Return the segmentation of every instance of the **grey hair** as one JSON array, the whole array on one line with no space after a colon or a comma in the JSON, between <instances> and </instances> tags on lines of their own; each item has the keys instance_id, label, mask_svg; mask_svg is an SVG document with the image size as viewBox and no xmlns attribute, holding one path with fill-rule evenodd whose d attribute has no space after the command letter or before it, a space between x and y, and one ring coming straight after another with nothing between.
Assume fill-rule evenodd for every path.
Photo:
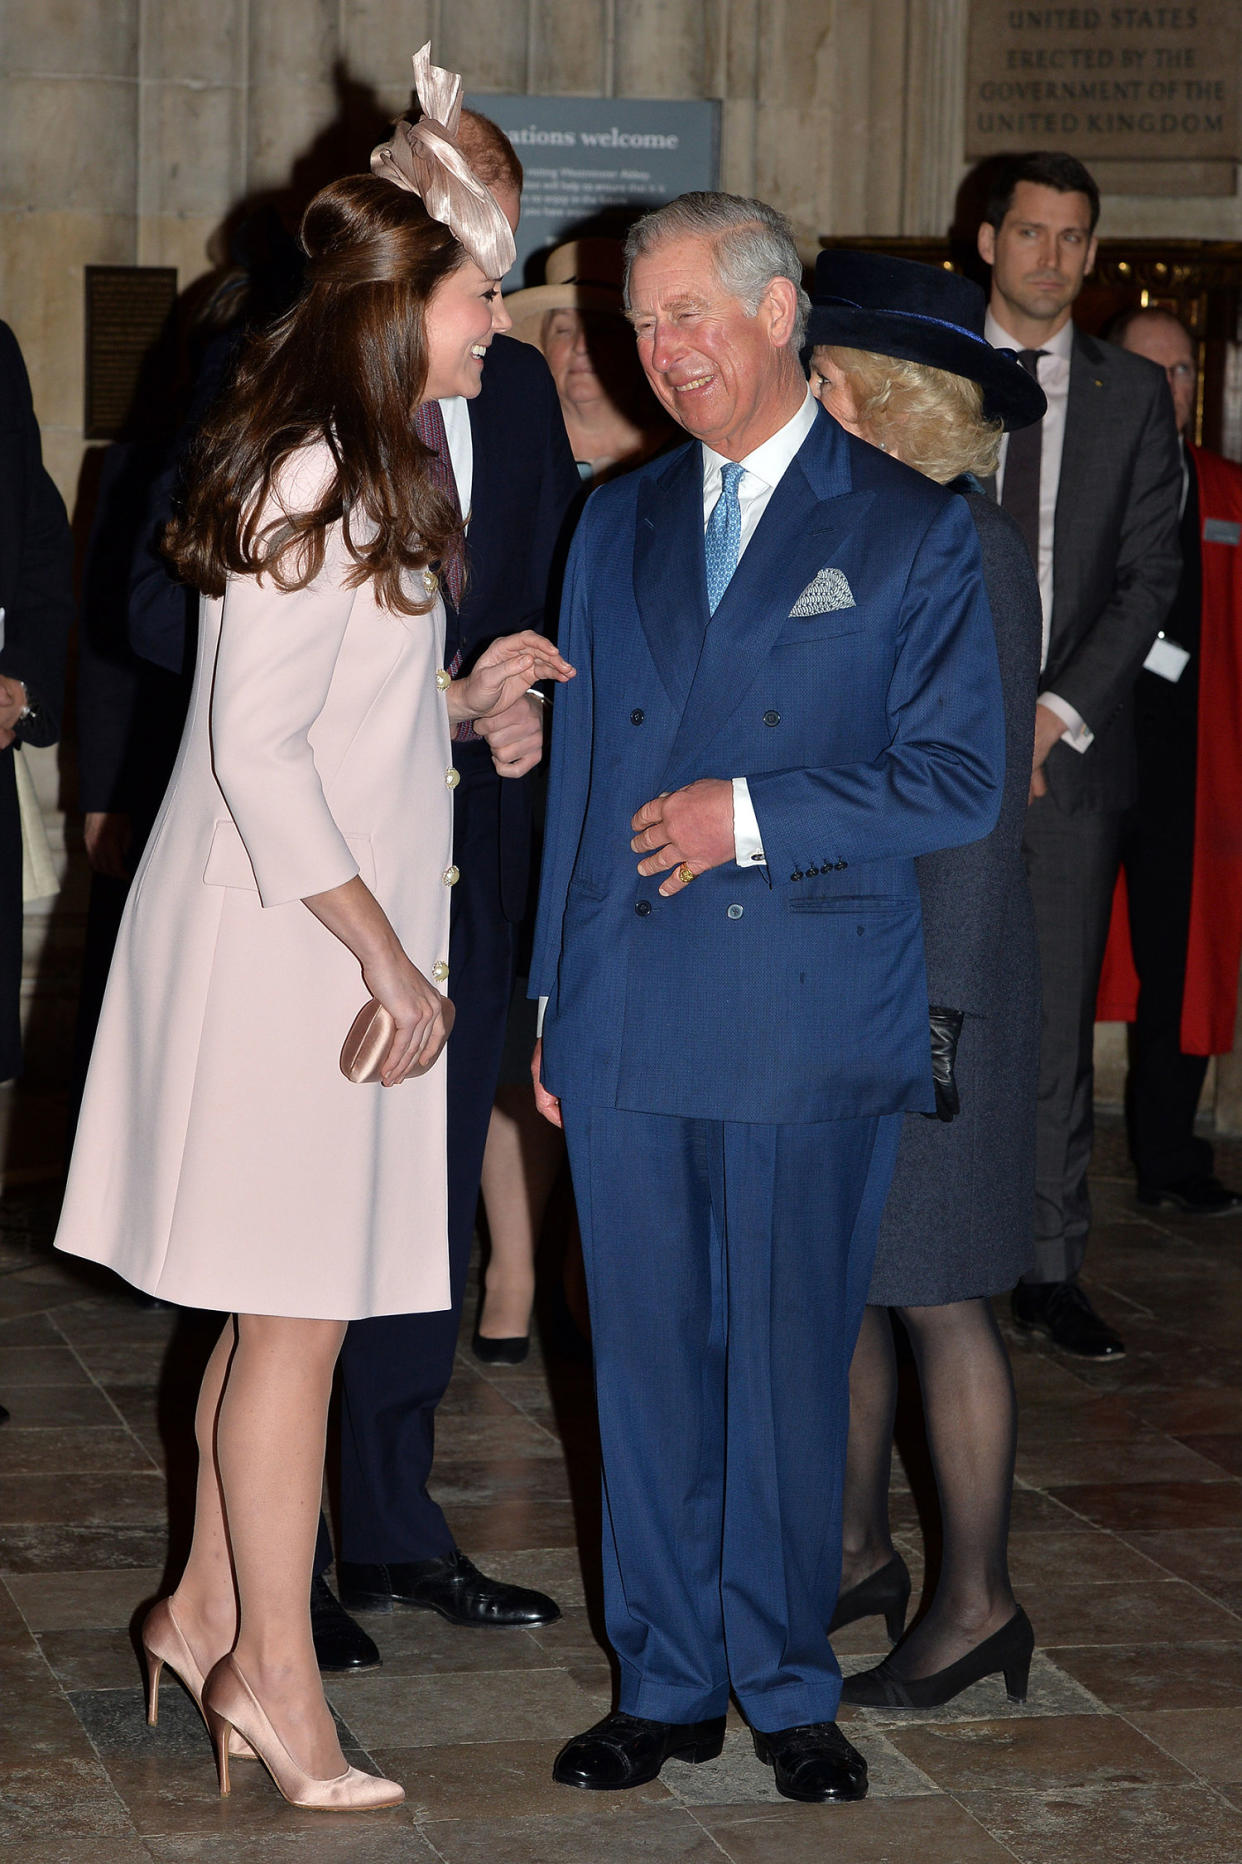
<instances>
[{"instance_id":1,"label":"grey hair","mask_svg":"<svg viewBox=\"0 0 1242 1864\"><path fill-rule=\"evenodd\" d=\"M644 215L631 228L625 244L625 307L630 306L630 276L635 259L674 238L706 238L712 243L718 279L728 293L742 302L750 315L754 316L772 279L783 276L794 285L797 295L795 327L788 346L797 354L803 344L811 303L803 285L803 268L787 217L761 200L719 192L696 191L683 194L667 204Z\"/></svg>"}]
</instances>

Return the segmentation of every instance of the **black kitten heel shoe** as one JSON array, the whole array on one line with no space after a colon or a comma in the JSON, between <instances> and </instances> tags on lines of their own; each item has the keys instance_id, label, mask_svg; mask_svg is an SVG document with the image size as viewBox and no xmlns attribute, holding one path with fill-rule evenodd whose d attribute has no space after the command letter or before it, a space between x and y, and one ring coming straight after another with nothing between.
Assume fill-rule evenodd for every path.
<instances>
[{"instance_id":1,"label":"black kitten heel shoe","mask_svg":"<svg viewBox=\"0 0 1242 1864\"><path fill-rule=\"evenodd\" d=\"M854 1586L839 1595L828 1629L829 1634L865 1617L878 1614L884 1617L889 1641L895 1643L903 1633L911 1591L911 1577L900 1553L895 1553L887 1563Z\"/></svg>"},{"instance_id":2,"label":"black kitten heel shoe","mask_svg":"<svg viewBox=\"0 0 1242 1864\"><path fill-rule=\"evenodd\" d=\"M889 1659L871 1669L845 1678L841 1701L856 1706L908 1709L928 1709L942 1706L973 1684L993 1674L1003 1673L1009 1701L1025 1702L1034 1643L1033 1630L1025 1613L1019 1606L1008 1623L961 1659L928 1677L905 1680L893 1674Z\"/></svg>"}]
</instances>

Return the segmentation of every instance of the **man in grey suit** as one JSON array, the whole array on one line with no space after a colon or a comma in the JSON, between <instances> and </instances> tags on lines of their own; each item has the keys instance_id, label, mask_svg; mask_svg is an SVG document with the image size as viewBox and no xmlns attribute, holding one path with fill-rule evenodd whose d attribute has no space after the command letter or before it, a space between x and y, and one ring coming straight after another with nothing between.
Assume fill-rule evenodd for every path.
<instances>
[{"instance_id":1,"label":"man in grey suit","mask_svg":"<svg viewBox=\"0 0 1242 1864\"><path fill-rule=\"evenodd\" d=\"M1129 711L1133 683L1176 591L1179 567L1177 534L1181 473L1171 402L1160 371L1143 359L1084 335L1071 323L1071 308L1095 260L1099 194L1091 175L1074 157L1056 153L1015 157L997 167L978 249L993 271L986 335L993 345L1014 349L1045 391L1049 410L1041 424L1007 437L997 478L998 497L1022 528L1038 571L1045 635L1024 850L1037 917L1043 999L1038 1099L1035 1265L1013 1293L1014 1323L1082 1357L1118 1358L1125 1348L1077 1284L1091 1218L1086 1181L1092 1143L1093 1038L1095 1003L1118 861L1121 818L1134 796L1134 753Z\"/></svg>"}]
</instances>

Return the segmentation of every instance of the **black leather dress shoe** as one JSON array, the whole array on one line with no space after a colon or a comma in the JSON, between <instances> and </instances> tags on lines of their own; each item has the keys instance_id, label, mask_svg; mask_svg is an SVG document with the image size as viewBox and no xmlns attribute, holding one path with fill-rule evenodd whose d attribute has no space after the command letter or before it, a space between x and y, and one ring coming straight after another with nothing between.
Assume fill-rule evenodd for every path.
<instances>
[{"instance_id":1,"label":"black leather dress shoe","mask_svg":"<svg viewBox=\"0 0 1242 1864\"><path fill-rule=\"evenodd\" d=\"M1139 1184L1136 1197L1140 1205L1157 1208L1170 1206L1186 1214L1205 1217L1242 1213L1242 1194L1229 1190L1211 1173L1184 1178L1162 1187Z\"/></svg>"},{"instance_id":2,"label":"black leather dress shoe","mask_svg":"<svg viewBox=\"0 0 1242 1864\"><path fill-rule=\"evenodd\" d=\"M333 1594L321 1575L312 1580L310 1600L312 1634L319 1670L326 1673L350 1672L379 1666L381 1662L379 1650L372 1639L348 1614Z\"/></svg>"},{"instance_id":3,"label":"black leather dress shoe","mask_svg":"<svg viewBox=\"0 0 1242 1864\"><path fill-rule=\"evenodd\" d=\"M621 1790L654 1780L670 1757L696 1763L715 1758L722 1750L725 1725L724 1716L690 1724L668 1723L614 1711L564 1746L553 1765L553 1777L557 1782L589 1790Z\"/></svg>"},{"instance_id":4,"label":"black leather dress shoe","mask_svg":"<svg viewBox=\"0 0 1242 1864\"><path fill-rule=\"evenodd\" d=\"M383 1565L337 1562L337 1574L342 1601L352 1610L392 1611L394 1605L434 1610L455 1625L470 1627L484 1626L525 1628L553 1623L562 1616L556 1603L544 1593L491 1579L480 1572L459 1548L436 1560Z\"/></svg>"},{"instance_id":5,"label":"black leather dress shoe","mask_svg":"<svg viewBox=\"0 0 1242 1864\"><path fill-rule=\"evenodd\" d=\"M866 1796L868 1788L867 1763L832 1721L794 1727L766 1734L752 1729L755 1751L760 1760L773 1766L776 1789L788 1799L813 1803L860 1800Z\"/></svg>"},{"instance_id":6,"label":"black leather dress shoe","mask_svg":"<svg viewBox=\"0 0 1242 1864\"><path fill-rule=\"evenodd\" d=\"M1076 1281L1045 1283L1019 1283L1012 1292L1011 1309L1014 1325L1023 1332L1040 1332L1065 1351L1080 1357L1102 1360L1116 1360L1124 1356L1125 1348L1120 1336L1102 1320Z\"/></svg>"}]
</instances>

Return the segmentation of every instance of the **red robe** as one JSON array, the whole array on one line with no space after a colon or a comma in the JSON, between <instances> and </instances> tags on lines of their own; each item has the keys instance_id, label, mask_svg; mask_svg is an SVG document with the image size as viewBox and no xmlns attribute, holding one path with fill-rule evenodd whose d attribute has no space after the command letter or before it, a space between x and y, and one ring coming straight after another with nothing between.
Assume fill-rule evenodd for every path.
<instances>
[{"instance_id":1,"label":"red robe","mask_svg":"<svg viewBox=\"0 0 1242 1864\"><path fill-rule=\"evenodd\" d=\"M1184 1054L1225 1054L1233 1048L1240 959L1242 955L1242 466L1194 446L1190 450L1198 480L1201 528L1202 586L1195 829L1189 936L1180 1039ZM1134 1021L1139 987L1130 945L1124 873L1118 881L1097 1006L1098 1021ZM1224 541L1230 530L1237 542Z\"/></svg>"}]
</instances>

